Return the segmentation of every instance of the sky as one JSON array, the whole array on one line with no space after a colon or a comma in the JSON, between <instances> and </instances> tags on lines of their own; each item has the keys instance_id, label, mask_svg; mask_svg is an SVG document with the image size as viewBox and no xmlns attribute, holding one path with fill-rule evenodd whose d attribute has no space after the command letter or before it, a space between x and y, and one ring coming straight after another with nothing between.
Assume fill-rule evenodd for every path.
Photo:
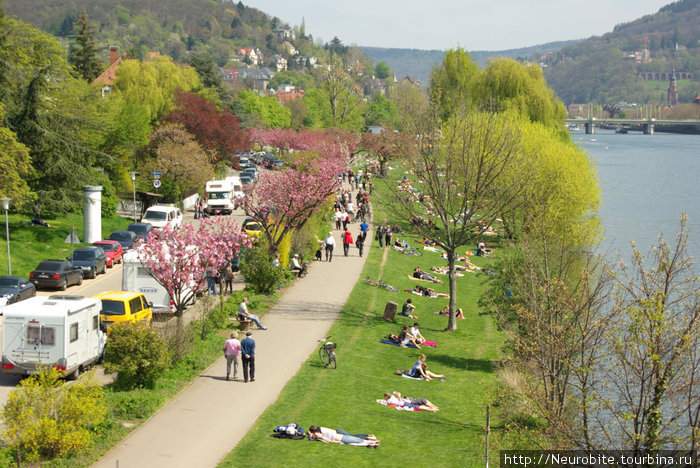
<instances>
[{"instance_id":1,"label":"sky","mask_svg":"<svg viewBox=\"0 0 700 468\"><path fill-rule=\"evenodd\" d=\"M304 18L307 34L328 43L335 35L346 45L371 46L377 47L445 50L460 46L470 51L497 51L525 47L558 41L582 39L612 31L615 25L631 21L655 12L673 0L588 0L584 2L569 0L400 0L352 0L348 2L337 0L246 0L244 4L258 9L292 26L301 25Z\"/></svg>"}]
</instances>

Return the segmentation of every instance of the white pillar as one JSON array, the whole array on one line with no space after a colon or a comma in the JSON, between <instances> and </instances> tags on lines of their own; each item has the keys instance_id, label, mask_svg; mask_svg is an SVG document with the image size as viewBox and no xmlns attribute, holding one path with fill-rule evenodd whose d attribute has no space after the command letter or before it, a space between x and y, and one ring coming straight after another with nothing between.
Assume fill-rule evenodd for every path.
<instances>
[{"instance_id":1,"label":"white pillar","mask_svg":"<svg viewBox=\"0 0 700 468\"><path fill-rule=\"evenodd\" d=\"M102 240L101 227L101 195L103 188L102 186L83 186L84 196L84 214L83 241L86 243L92 243L96 241Z\"/></svg>"}]
</instances>

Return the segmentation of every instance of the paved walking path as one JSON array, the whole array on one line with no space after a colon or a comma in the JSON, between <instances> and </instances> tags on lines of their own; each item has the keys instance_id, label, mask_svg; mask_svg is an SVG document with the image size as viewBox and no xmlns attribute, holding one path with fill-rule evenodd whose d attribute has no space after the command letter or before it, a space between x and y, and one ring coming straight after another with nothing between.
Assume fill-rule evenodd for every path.
<instances>
[{"instance_id":1,"label":"paved walking path","mask_svg":"<svg viewBox=\"0 0 700 468\"><path fill-rule=\"evenodd\" d=\"M306 277L295 281L278 303L261 321L269 330L261 331L253 330L253 338L256 342L256 382L243 383L240 365L238 381L225 381L225 358L220 358L189 386L139 428L133 432L93 466L99 467L118 468L147 467L151 468L202 467L215 467L245 435L265 409L277 399L283 387L297 372L301 365L317 348L317 340L325 337L359 277L372 242L371 231L365 244L364 257L360 258L355 247L351 246L349 258L344 257L340 231L335 230L336 245L332 262L313 262ZM359 226L355 222L349 228L355 237Z\"/></svg>"}]
</instances>

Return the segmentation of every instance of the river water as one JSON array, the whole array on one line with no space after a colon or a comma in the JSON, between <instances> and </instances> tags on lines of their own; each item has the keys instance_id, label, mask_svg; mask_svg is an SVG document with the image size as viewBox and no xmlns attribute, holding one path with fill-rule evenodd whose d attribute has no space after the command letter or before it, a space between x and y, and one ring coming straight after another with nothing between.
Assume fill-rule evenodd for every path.
<instances>
[{"instance_id":1,"label":"river water","mask_svg":"<svg viewBox=\"0 0 700 468\"><path fill-rule=\"evenodd\" d=\"M664 134L644 135L640 133L617 134L612 131L596 129L596 135L587 135L582 131L572 131L573 140L590 154L596 163L601 188L602 200L599 216L604 230L603 252L609 259L614 261L615 252L619 252L628 264L631 252L630 241L634 240L639 250L644 254L648 253L650 246L656 245L659 232L663 232L667 242L672 244L679 229L680 212L685 212L689 218L690 237L687 250L696 260L700 260L700 135Z\"/></svg>"}]
</instances>

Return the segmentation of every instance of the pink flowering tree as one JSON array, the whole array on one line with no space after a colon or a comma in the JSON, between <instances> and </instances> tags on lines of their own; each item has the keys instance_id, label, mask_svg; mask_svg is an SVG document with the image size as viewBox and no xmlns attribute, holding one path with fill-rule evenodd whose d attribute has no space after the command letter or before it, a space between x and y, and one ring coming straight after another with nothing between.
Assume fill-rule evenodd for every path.
<instances>
[{"instance_id":1,"label":"pink flowering tree","mask_svg":"<svg viewBox=\"0 0 700 468\"><path fill-rule=\"evenodd\" d=\"M234 257L234 253L244 247L250 247L250 241L239 225L230 218L218 217L218 218L202 220L198 228L191 224L184 224L180 229L174 229L169 226L151 232L146 241L139 246L138 250L140 259L153 278L168 290L176 310L176 315L181 315L187 305L193 301L196 295L202 292L206 287L206 275L209 268L219 271Z\"/></svg>"}]
</instances>

